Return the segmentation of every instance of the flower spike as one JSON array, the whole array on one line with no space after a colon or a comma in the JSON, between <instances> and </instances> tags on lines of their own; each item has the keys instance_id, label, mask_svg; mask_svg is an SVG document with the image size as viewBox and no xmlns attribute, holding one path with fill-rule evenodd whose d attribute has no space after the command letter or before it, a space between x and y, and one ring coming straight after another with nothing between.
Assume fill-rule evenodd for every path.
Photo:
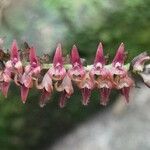
<instances>
[{"instance_id":1,"label":"flower spike","mask_svg":"<svg viewBox=\"0 0 150 150\"><path fill-rule=\"evenodd\" d=\"M63 58L61 44L58 44L54 55L52 64L47 64L49 59L37 56L35 48L27 46L25 49L27 51L18 50L18 45L15 39L12 44L10 49L10 53L6 53L3 51L3 47L1 47L0 52L0 90L5 97L7 97L8 90L11 82L14 81L21 89L21 98L23 103L25 103L30 90L35 83L35 87L41 91L41 95L39 103L42 108L48 101L51 97L54 87L57 92L61 92L61 96L60 98L59 105L62 109L68 100L70 98L74 91L73 85L77 86L81 90L82 98L82 104L87 105L90 100L91 94L94 89L98 89L100 97L100 104L107 105L109 101L110 94L113 89L117 89L124 96L127 103L129 102L130 89L134 86L134 81L131 75L140 75L147 86L150 87L150 64L146 65L145 66L145 62L150 62L150 56L145 52L141 54L134 58L131 64L124 64L125 58L126 56L123 42L121 43L111 64L106 65L106 60L104 55L102 43L99 43L96 54L95 59L93 64L85 66L83 66L83 62L79 55L78 48L74 45L73 46L69 57Z\"/></svg>"}]
</instances>

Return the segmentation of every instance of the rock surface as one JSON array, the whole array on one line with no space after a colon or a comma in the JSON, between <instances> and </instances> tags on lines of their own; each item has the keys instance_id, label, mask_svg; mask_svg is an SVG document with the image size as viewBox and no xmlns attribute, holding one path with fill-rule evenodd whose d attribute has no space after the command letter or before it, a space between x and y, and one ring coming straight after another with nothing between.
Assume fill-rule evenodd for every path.
<instances>
[{"instance_id":1,"label":"rock surface","mask_svg":"<svg viewBox=\"0 0 150 150\"><path fill-rule=\"evenodd\" d=\"M131 102L127 105L123 102L123 97L120 97L116 104L114 104L112 108L108 111L103 113L98 114L91 119L85 122L80 125L70 133L64 137L54 145L47 150L104 150L150 150L150 89L142 85L141 84L142 88L138 89L134 89L131 93Z\"/></svg>"}]
</instances>

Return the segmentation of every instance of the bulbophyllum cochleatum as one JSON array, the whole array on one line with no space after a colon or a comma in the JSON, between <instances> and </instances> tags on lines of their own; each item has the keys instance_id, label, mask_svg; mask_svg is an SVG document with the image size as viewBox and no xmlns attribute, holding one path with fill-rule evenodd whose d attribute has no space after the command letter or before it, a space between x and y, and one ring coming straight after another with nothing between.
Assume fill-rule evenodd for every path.
<instances>
[{"instance_id":1,"label":"bulbophyllum cochleatum","mask_svg":"<svg viewBox=\"0 0 150 150\"><path fill-rule=\"evenodd\" d=\"M36 49L33 47L26 46L26 49L22 50L19 49L16 40L14 40L11 46L10 51L6 53L1 47L0 52L0 89L3 95L7 97L10 85L12 81L20 88L21 98L22 102L25 103L28 97L29 92L32 87L37 88L41 93L39 103L42 108L50 99L54 90L61 93L59 104L62 109L65 106L69 98L73 95L74 91L74 86L80 89L82 97L82 104L87 105L90 101L90 97L93 90L98 90L100 97L100 105L106 105L108 104L111 91L115 89L119 91L124 97L126 103L130 102L129 101L129 94L131 88L135 87L135 83L134 79L132 75L139 75L145 84L150 88L150 64L145 66L145 63L150 61L150 56L145 52L140 54L133 59L130 64L125 64L126 54L123 42L119 47L111 63L108 64L105 57L102 43L99 44L97 50L93 64L84 66L83 61L80 57L77 47L73 45L70 55L69 59L70 63L64 61L61 44L58 44L53 59L52 63L49 62L47 53L40 57L36 55Z\"/></svg>"}]
</instances>

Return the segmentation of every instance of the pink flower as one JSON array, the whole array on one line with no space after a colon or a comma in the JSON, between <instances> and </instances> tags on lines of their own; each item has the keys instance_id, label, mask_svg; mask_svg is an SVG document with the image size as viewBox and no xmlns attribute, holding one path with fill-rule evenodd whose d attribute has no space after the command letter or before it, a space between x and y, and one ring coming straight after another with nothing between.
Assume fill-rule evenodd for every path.
<instances>
[{"instance_id":1,"label":"pink flower","mask_svg":"<svg viewBox=\"0 0 150 150\"><path fill-rule=\"evenodd\" d=\"M53 60L53 65L51 69L50 70L50 74L53 80L58 81L58 80L62 80L64 77L66 73L66 71L63 65L63 61L62 52L61 45L59 44L56 49L55 54Z\"/></svg>"},{"instance_id":2,"label":"pink flower","mask_svg":"<svg viewBox=\"0 0 150 150\"><path fill-rule=\"evenodd\" d=\"M83 99L82 103L84 104L82 105L87 105L89 101L91 94L92 89L93 91L94 86L94 82L92 78L90 77L89 72L86 72L81 61L78 51L76 46L74 45L72 49L70 58L72 66L72 68L68 70L68 72L71 77L71 78L77 85L81 90L82 95Z\"/></svg>"},{"instance_id":3,"label":"pink flower","mask_svg":"<svg viewBox=\"0 0 150 150\"><path fill-rule=\"evenodd\" d=\"M133 85L134 84L133 80L129 77L128 72L123 66L125 58L124 45L122 42L118 49L115 57L112 63L112 68L110 68L111 70L111 72L113 76L115 86L113 86L117 89L121 90L121 93L125 96L126 100L126 102L129 102L129 95L130 89Z\"/></svg>"},{"instance_id":4,"label":"pink flower","mask_svg":"<svg viewBox=\"0 0 150 150\"><path fill-rule=\"evenodd\" d=\"M113 88L113 82L112 82L113 80L111 75L110 70L107 70L109 69L105 67L105 58L103 52L103 47L101 43L98 46L97 52L95 58L94 64L92 70L91 68L90 74L94 79L97 85L97 88L100 89L101 101L99 102L103 105L106 105L107 104L109 100L109 96L112 88Z\"/></svg>"},{"instance_id":5,"label":"pink flower","mask_svg":"<svg viewBox=\"0 0 150 150\"><path fill-rule=\"evenodd\" d=\"M20 60L20 56L18 50L18 48L16 40L14 40L11 47L10 56L10 60L6 62L5 66L7 67L5 68L11 71L11 73L19 74L22 73L23 70L22 63Z\"/></svg>"},{"instance_id":6,"label":"pink flower","mask_svg":"<svg viewBox=\"0 0 150 150\"><path fill-rule=\"evenodd\" d=\"M40 106L43 107L44 107L46 103L47 103L50 98L51 94L53 90L52 80L49 73L50 71L49 69L46 74L45 74L41 83L39 84L37 79L36 81L36 85L37 89L41 89L42 90L42 94L40 100Z\"/></svg>"},{"instance_id":7,"label":"pink flower","mask_svg":"<svg viewBox=\"0 0 150 150\"><path fill-rule=\"evenodd\" d=\"M83 105L87 105L89 102L89 98L90 100L91 93L95 86L94 80L93 80L89 74L89 72L86 72L86 73L80 80L76 81L75 82L79 88L80 89L81 89L82 96L83 100L82 101Z\"/></svg>"},{"instance_id":8,"label":"pink flower","mask_svg":"<svg viewBox=\"0 0 150 150\"><path fill-rule=\"evenodd\" d=\"M81 80L81 79L85 74L86 72L81 61L78 51L76 46L74 45L71 52L70 58L72 66L72 68L68 70L69 75L70 75L72 80L75 81Z\"/></svg>"},{"instance_id":9,"label":"pink flower","mask_svg":"<svg viewBox=\"0 0 150 150\"><path fill-rule=\"evenodd\" d=\"M0 77L2 81L1 82L1 90L4 96L7 97L8 90L10 85L11 77L14 76L18 76L22 73L23 67L22 69L22 64L20 60L20 55L19 57L17 42L14 40L11 47L10 56L10 60L6 62L4 70L1 71L1 75L0 76L2 77Z\"/></svg>"},{"instance_id":10,"label":"pink flower","mask_svg":"<svg viewBox=\"0 0 150 150\"><path fill-rule=\"evenodd\" d=\"M35 50L36 49L32 48L31 47L29 56L30 64L25 67L25 70L21 78L21 82L20 80L21 86L21 94L22 102L25 103L26 101L29 90L33 85L33 78L36 78L39 73L40 73L41 69L40 65L38 61L38 59L36 55Z\"/></svg>"},{"instance_id":11,"label":"pink flower","mask_svg":"<svg viewBox=\"0 0 150 150\"><path fill-rule=\"evenodd\" d=\"M74 92L71 80L68 74L67 73L61 83L57 82L55 83L55 87L58 92L62 92L61 98L60 99L60 103L59 104L62 109L65 105L67 99L70 98L70 97L73 93Z\"/></svg>"},{"instance_id":12,"label":"pink flower","mask_svg":"<svg viewBox=\"0 0 150 150\"><path fill-rule=\"evenodd\" d=\"M10 85L11 79L11 72L10 71L5 69L6 70L1 70L0 73L0 89L2 93L6 98L7 96L8 90Z\"/></svg>"}]
</instances>

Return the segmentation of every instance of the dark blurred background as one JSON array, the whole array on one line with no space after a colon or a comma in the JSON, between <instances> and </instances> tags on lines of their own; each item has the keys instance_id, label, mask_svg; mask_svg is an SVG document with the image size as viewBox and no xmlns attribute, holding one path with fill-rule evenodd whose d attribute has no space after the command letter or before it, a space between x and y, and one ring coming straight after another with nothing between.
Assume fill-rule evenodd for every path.
<instances>
[{"instance_id":1,"label":"dark blurred background","mask_svg":"<svg viewBox=\"0 0 150 150\"><path fill-rule=\"evenodd\" d=\"M33 0L29 1L23 0L0 0L0 37L4 38L4 48L8 50L13 39L17 39L19 45L26 41L31 45L35 46L39 55L42 55L43 52L51 54L53 53L56 47L57 43L62 43L64 55L65 54L69 53L73 44L76 44L79 49L80 56L86 59L88 64L93 62L93 61L97 46L100 41L103 42L104 46L105 54L110 53L110 60L112 60L116 50L121 42L125 43L126 50L129 52L127 61L130 61L133 57L141 52L149 49L150 47L149 41L150 37L150 0L74 0L70 1L66 0ZM63 135L69 132L77 125L85 120L92 117L93 114L100 112L107 111L118 95L116 91L112 92L109 105L106 108L99 105L98 91L93 92L89 105L85 107L81 105L81 95L78 89L75 90L75 94L69 100L67 105L63 110L58 107L59 94L54 93L49 103L43 108L38 107L38 98L40 94L36 89L32 89L29 95L26 105L23 105L20 99L20 91L15 85L11 85L7 100L1 94L0 99L0 149L5 150L27 150L34 149L38 150L45 149L55 142Z\"/></svg>"}]
</instances>

